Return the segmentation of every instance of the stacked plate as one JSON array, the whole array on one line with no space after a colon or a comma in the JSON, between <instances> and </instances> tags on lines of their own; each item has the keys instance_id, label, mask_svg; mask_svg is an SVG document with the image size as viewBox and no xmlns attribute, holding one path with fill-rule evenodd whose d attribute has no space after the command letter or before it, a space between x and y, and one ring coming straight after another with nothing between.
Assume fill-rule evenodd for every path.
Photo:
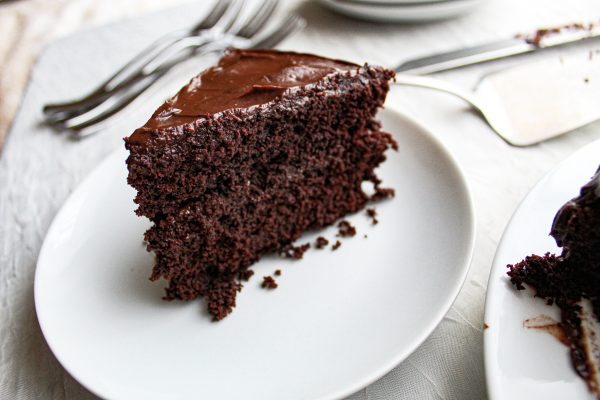
<instances>
[{"instance_id":1,"label":"stacked plate","mask_svg":"<svg viewBox=\"0 0 600 400\"><path fill-rule=\"evenodd\" d=\"M418 22L445 19L457 16L467 12L483 2L485 0L321 0L322 4L335 11L356 18L374 21L393 22Z\"/></svg>"}]
</instances>

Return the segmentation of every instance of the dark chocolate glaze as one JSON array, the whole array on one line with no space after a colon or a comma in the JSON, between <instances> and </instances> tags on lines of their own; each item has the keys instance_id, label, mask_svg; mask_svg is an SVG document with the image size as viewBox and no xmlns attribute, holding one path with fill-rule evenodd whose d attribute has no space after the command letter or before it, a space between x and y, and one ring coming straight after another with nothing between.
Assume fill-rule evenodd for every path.
<instances>
[{"instance_id":1,"label":"dark chocolate glaze","mask_svg":"<svg viewBox=\"0 0 600 400\"><path fill-rule=\"evenodd\" d=\"M565 242L568 232L568 225L569 221L575 214L578 208L583 206L589 202L600 197L600 167L594 176L586 185L581 188L580 196L567 202L567 203L563 205L556 215L553 222L550 235L554 237L558 246L564 247L568 254L568 249Z\"/></svg>"},{"instance_id":2,"label":"dark chocolate glaze","mask_svg":"<svg viewBox=\"0 0 600 400\"><path fill-rule=\"evenodd\" d=\"M146 124L130 137L132 143L143 143L148 135L148 132L178 126L192 122L200 118L206 118L226 110L247 108L267 103L279 97L288 89L313 84L332 74L359 68L358 65L342 61L323 58L315 55L290 52L282 52L270 50L247 50L229 49L217 66L208 69L196 77L175 96L160 107Z\"/></svg>"}]
</instances>

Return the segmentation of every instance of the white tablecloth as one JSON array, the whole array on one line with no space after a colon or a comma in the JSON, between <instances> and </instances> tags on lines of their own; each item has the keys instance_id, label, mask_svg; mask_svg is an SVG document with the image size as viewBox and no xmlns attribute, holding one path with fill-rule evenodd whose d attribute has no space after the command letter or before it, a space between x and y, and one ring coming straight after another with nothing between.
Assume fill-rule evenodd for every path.
<instances>
[{"instance_id":1,"label":"white tablecloth","mask_svg":"<svg viewBox=\"0 0 600 400\"><path fill-rule=\"evenodd\" d=\"M37 256L49 224L70 192L101 159L122 143L122 138L143 121L144 116L119 122L103 134L75 144L41 125L41 105L48 101L69 98L86 90L154 38L176 26L184 26L202 12L205 5L194 4L161 14L80 33L50 45L38 60L21 108L0 158L0 399L76 399L95 398L62 369L46 345L37 322L33 301L33 280ZM518 203L541 176L578 148L600 137L600 123L591 124L567 135L530 148L519 149L508 146L491 132L481 119L461 102L446 95L414 89L394 89L391 96L397 96L405 111L435 133L463 167L474 197L478 221L474 258L464 286L451 310L432 334L417 351L382 379L353 395L350 399L482 399L486 397L482 343L483 311L488 275L496 247L505 226ZM309 24L306 30L282 43L281 48L317 53L332 57L392 66L403 60L428 53L509 37L518 32L528 32L535 28L600 18L600 3L594 0L491 0L476 11L459 19L415 25L390 25L362 22L335 15L313 2L289 2L285 5L307 18ZM438 74L441 78L469 88L485 73L533 58L556 56L565 49ZM600 42L586 44L587 48L600 48ZM155 105L145 104L149 111Z\"/></svg>"}]
</instances>

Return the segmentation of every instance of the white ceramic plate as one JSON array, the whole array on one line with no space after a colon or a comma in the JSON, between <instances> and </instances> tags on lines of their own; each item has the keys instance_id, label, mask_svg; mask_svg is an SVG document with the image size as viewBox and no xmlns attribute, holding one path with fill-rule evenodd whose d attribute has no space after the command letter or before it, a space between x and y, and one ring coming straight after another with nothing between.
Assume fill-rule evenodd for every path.
<instances>
[{"instance_id":1,"label":"white ceramic plate","mask_svg":"<svg viewBox=\"0 0 600 400\"><path fill-rule=\"evenodd\" d=\"M35 303L40 325L50 347L65 369L92 392L109 399L334 399L351 394L385 374L417 348L448 311L466 276L474 242L474 220L470 195L463 176L446 150L425 129L394 111L385 110L380 115L387 130L396 134L401 151L391 155L379 173L385 184L397 189L396 198L376 205L380 223L373 227L363 211L349 218L359 231L356 237L344 240L338 251L311 249L300 262L267 257L253 267L256 274L238 296L238 305L231 315L219 323L211 322L201 301L186 303L161 301L164 283L147 280L154 260L141 243L149 222L134 215L134 190L126 185L125 151L120 149L106 159L73 193L53 222L40 253L35 280ZM259 288L262 278L278 269L284 270L276 290L269 291ZM335 240L334 227L302 238L300 242L322 235Z\"/></svg>"},{"instance_id":2,"label":"white ceramic plate","mask_svg":"<svg viewBox=\"0 0 600 400\"><path fill-rule=\"evenodd\" d=\"M399 5L403 6L409 4L407 5L421 4L432 3L449 2L462 1L460 0L337 0L345 3L360 4L375 6L380 5L390 6Z\"/></svg>"},{"instance_id":3,"label":"white ceramic plate","mask_svg":"<svg viewBox=\"0 0 600 400\"><path fill-rule=\"evenodd\" d=\"M466 13L486 0L469 0L417 1L398 3L378 2L361 0L357 1L321 0L322 4L334 11L348 16L360 19L378 22L416 22L437 20L451 18Z\"/></svg>"},{"instance_id":4,"label":"white ceramic plate","mask_svg":"<svg viewBox=\"0 0 600 400\"><path fill-rule=\"evenodd\" d=\"M584 381L577 376L571 365L568 349L546 332L523 328L523 321L544 314L560 321L559 308L547 306L543 300L534 298L532 290L514 291L506 275L507 265L518 262L528 255L560 251L549 233L555 214L564 203L578 195L580 189L594 174L600 163L600 141L596 141L577 152L544 177L531 191L516 211L507 227L498 248L490 275L485 311L485 321L489 328L484 331L484 347L487 382L489 395L491 400L572 399L595 399L588 391Z\"/></svg>"}]
</instances>

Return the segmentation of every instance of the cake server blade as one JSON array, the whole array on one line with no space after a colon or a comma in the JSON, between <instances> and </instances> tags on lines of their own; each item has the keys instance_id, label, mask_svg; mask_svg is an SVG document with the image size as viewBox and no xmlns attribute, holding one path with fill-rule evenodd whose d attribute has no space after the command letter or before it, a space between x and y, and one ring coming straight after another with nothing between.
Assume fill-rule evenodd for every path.
<instances>
[{"instance_id":1,"label":"cake server blade","mask_svg":"<svg viewBox=\"0 0 600 400\"><path fill-rule=\"evenodd\" d=\"M573 54L568 57L553 57L511 68L485 76L476 87L476 96L487 111L493 113L496 120L503 121L503 136L509 143L524 146L540 142L583 126L600 119L600 53Z\"/></svg>"}]
</instances>

